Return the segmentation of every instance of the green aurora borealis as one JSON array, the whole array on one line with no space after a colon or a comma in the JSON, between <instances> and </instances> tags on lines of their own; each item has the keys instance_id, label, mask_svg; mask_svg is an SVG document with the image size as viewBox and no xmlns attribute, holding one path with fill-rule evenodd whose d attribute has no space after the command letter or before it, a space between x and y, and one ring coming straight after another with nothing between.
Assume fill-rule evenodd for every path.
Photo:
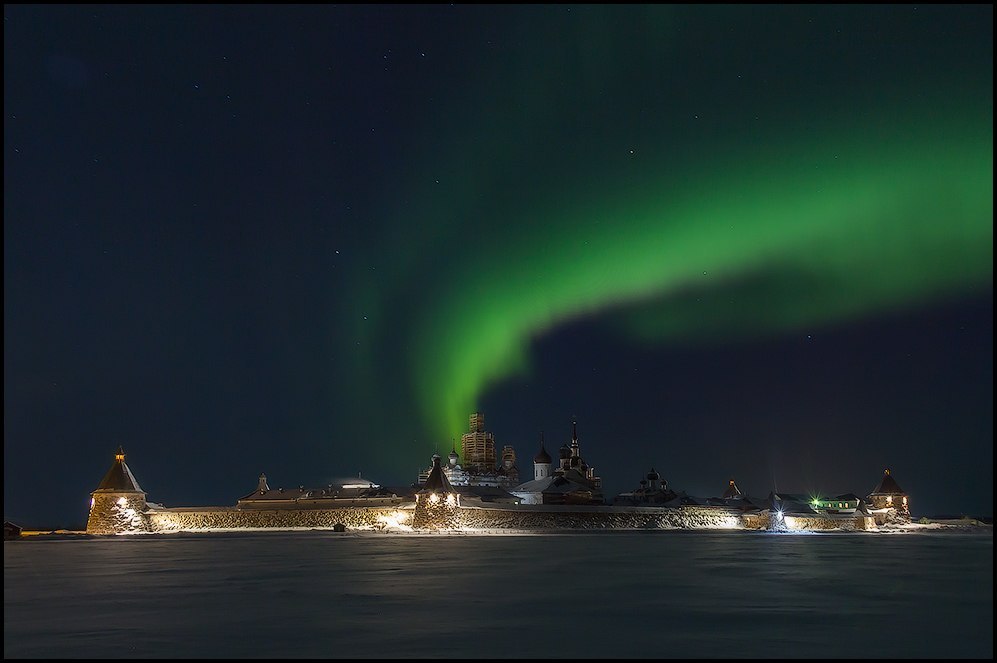
<instances>
[{"instance_id":1,"label":"green aurora borealis","mask_svg":"<svg viewBox=\"0 0 997 663\"><path fill-rule=\"evenodd\" d=\"M326 486L335 477L358 476L405 491L437 453L459 446L470 412L481 409L498 446L515 448L520 476L529 479L541 430L551 452L568 439L576 418L584 458L601 475L606 498L630 489L651 468L688 495L714 496L734 477L743 492L867 491L890 466L924 513L974 513L993 502L993 5L521 5L368 3L337 5L6 5L5 10L5 520L75 529L114 450L121 445L149 498L171 504L229 504L252 489L262 471L274 486ZM40 499L30 471L42 456L52 484Z\"/></svg>"},{"instance_id":2,"label":"green aurora borealis","mask_svg":"<svg viewBox=\"0 0 997 663\"><path fill-rule=\"evenodd\" d=\"M696 74L669 64L684 49L703 54L716 45L733 72L757 73L737 59L756 49L751 40L735 46L718 39L740 19L751 21L751 14L735 9L704 33L705 42L681 42L669 16L696 23L673 8L641 9L659 20L626 28L642 35L661 29L670 39L628 39L612 21L593 17L558 46L521 27L530 46L489 79L494 103L474 85L461 97L478 103L454 121L442 145L414 148L424 162L417 171L444 172L447 194L419 194L421 183L412 183L412 200L389 214L394 273L363 292L373 341L402 337L401 374L435 440L457 439L486 390L504 379L530 371L530 344L558 325L587 315L601 318L633 343L708 342L807 328L929 303L990 284L992 277L992 96L979 93L973 73L943 74L928 67L911 67L917 77L902 81L888 71L849 69L855 63L791 38L771 56L785 58L784 88L736 92L718 86L718 67ZM597 32L610 50L597 57L577 46ZM687 99L698 95L710 99L701 112L686 112ZM404 324L383 311L402 309ZM808 52L795 65L793 48Z\"/></svg>"},{"instance_id":3,"label":"green aurora borealis","mask_svg":"<svg viewBox=\"0 0 997 663\"><path fill-rule=\"evenodd\" d=\"M624 304L639 304L625 313L621 326L642 338L664 342L676 337L782 331L930 300L990 281L992 270L992 134L985 124L965 136L911 146L876 144L872 150L856 144L821 169L806 168L811 146L780 156L781 168L764 170L745 158L743 170L685 183L676 192L665 179L647 184L643 194L580 209L563 209L562 217L526 225L528 231L490 252L453 267L448 278L459 285L427 308L418 330L413 370L426 414L444 436L461 432L483 389L513 372L527 369L529 341L557 324L579 315L597 315Z\"/></svg>"}]
</instances>

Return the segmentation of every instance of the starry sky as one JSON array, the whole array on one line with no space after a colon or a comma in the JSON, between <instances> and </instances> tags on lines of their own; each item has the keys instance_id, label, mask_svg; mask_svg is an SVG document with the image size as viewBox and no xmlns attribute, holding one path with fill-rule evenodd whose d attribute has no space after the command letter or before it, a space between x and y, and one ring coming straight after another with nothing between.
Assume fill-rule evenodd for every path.
<instances>
[{"instance_id":1,"label":"starry sky","mask_svg":"<svg viewBox=\"0 0 997 663\"><path fill-rule=\"evenodd\" d=\"M549 452L568 441L576 420L582 455L602 476L607 496L629 489L653 466L676 491L718 496L732 477L744 492L870 493L888 466L920 515L993 513L993 5L508 5L252 5L112 6L4 5L4 519L32 526L82 528L90 497L120 446L149 499L169 506L233 505L265 471L272 486L316 486L358 474L388 486L409 486L437 451L445 455L478 409L499 446L513 445L528 480L542 430Z\"/></svg>"}]
</instances>

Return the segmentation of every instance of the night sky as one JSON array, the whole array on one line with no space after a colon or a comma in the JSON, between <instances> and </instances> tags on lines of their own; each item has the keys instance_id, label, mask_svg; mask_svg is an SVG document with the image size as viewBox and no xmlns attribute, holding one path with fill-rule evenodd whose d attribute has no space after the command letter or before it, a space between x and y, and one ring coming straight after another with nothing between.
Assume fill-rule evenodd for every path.
<instances>
[{"instance_id":1,"label":"night sky","mask_svg":"<svg viewBox=\"0 0 997 663\"><path fill-rule=\"evenodd\" d=\"M120 446L149 499L169 506L233 505L265 471L272 487L316 486L359 473L386 486L406 486L467 427L468 414L479 408L498 446L514 445L523 479L530 479L541 430L551 452L568 440L576 419L582 455L602 475L607 496L631 489L653 465L673 489L714 497L734 478L745 494L764 496L770 491L868 494L888 467L910 495L914 516L993 512L993 5L687 6L512 5L102 6L4 5L4 517L25 526L83 527L90 497Z\"/></svg>"}]
</instances>

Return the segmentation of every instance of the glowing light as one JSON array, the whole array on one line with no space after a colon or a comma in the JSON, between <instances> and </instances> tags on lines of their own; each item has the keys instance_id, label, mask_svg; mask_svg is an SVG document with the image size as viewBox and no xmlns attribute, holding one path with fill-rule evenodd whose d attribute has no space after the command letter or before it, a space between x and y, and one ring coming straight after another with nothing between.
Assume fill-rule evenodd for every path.
<instances>
[{"instance_id":1,"label":"glowing light","mask_svg":"<svg viewBox=\"0 0 997 663\"><path fill-rule=\"evenodd\" d=\"M95 498L92 497L91 500L90 505L90 507L92 510L95 504Z\"/></svg>"},{"instance_id":2,"label":"glowing light","mask_svg":"<svg viewBox=\"0 0 997 663\"><path fill-rule=\"evenodd\" d=\"M384 524L384 527L406 529L411 530L411 526L407 524L410 518L411 514L400 511L395 511L389 514L382 514L378 516L378 521Z\"/></svg>"},{"instance_id":3,"label":"glowing light","mask_svg":"<svg viewBox=\"0 0 997 663\"><path fill-rule=\"evenodd\" d=\"M127 499L124 497L119 497L116 503L120 506L125 506L127 503Z\"/></svg>"},{"instance_id":4,"label":"glowing light","mask_svg":"<svg viewBox=\"0 0 997 663\"><path fill-rule=\"evenodd\" d=\"M993 175L992 116L968 116L949 122L924 123L895 110L897 132L865 137L876 126L827 128L820 139L774 146L762 156L731 151L722 162L739 165L723 173L698 171L691 163L681 184L668 173L676 164L649 165L645 182L631 188L606 185L603 200L586 199L576 208L524 204L491 253L457 255L438 264L439 294L411 317L413 392L421 398L424 416L441 437L459 434L483 391L498 381L528 371L530 342L555 326L586 315L610 314L620 330L648 343L721 340L730 328L742 335L763 335L918 305L992 283ZM807 157L833 144L849 150L848 166L806 167ZM710 267L708 280L702 278L704 264ZM706 186L718 195L701 195Z\"/></svg>"},{"instance_id":5,"label":"glowing light","mask_svg":"<svg viewBox=\"0 0 997 663\"><path fill-rule=\"evenodd\" d=\"M453 507L456 503L456 499L454 493L453 495L452 493L447 495L446 502L447 506Z\"/></svg>"},{"instance_id":6,"label":"glowing light","mask_svg":"<svg viewBox=\"0 0 997 663\"><path fill-rule=\"evenodd\" d=\"M379 484L368 482L361 483L350 483L342 484L340 487L344 489L355 489L376 488L380 488Z\"/></svg>"},{"instance_id":7,"label":"glowing light","mask_svg":"<svg viewBox=\"0 0 997 663\"><path fill-rule=\"evenodd\" d=\"M781 522L783 519L784 518L783 511L782 512L781 510L776 512L777 520Z\"/></svg>"},{"instance_id":8,"label":"glowing light","mask_svg":"<svg viewBox=\"0 0 997 663\"><path fill-rule=\"evenodd\" d=\"M440 501L440 497L436 493L432 493L430 496L430 501L434 504L439 502Z\"/></svg>"},{"instance_id":9,"label":"glowing light","mask_svg":"<svg viewBox=\"0 0 997 663\"><path fill-rule=\"evenodd\" d=\"M392 258L377 265L376 279L368 260L355 260L342 317L355 319L357 379L364 391L417 397L426 429L439 440L461 434L487 388L530 367L530 344L561 324L596 314L633 337L655 343L724 341L724 333L739 336L786 332L925 304L993 284L993 88L978 93L967 73L909 67L909 75L830 106L807 93L798 106L786 98L770 109L787 115L744 131L739 114L720 120L709 134L682 136L675 103L647 106L648 131L641 131L640 150L628 142L629 103L605 104L600 95L609 88L628 95L618 72L647 61L675 62L675 39L621 40L611 59L592 57L597 66L563 67L564 86L548 86L546 67L514 66L515 78L501 79L534 103L472 105L446 123L446 133L425 132L427 161L405 168L412 177L376 224L384 232L376 250ZM584 136L553 131L566 123L561 108L580 105L607 109L599 130ZM491 100L499 78L483 75L461 98ZM585 155L641 152L639 168L614 166L609 160ZM378 358L389 345L404 346L395 370L384 371ZM423 186L428 170L445 173L446 188ZM522 64L541 60L524 48ZM642 103L653 98L637 85ZM544 156L535 158L540 135ZM386 455L400 450L383 444Z\"/></svg>"}]
</instances>

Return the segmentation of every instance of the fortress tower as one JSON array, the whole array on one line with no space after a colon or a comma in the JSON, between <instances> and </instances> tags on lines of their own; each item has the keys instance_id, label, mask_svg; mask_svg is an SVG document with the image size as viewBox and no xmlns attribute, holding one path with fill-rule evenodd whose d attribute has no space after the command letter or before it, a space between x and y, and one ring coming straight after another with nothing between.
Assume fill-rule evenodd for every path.
<instances>
[{"instance_id":1,"label":"fortress tower","mask_svg":"<svg viewBox=\"0 0 997 663\"><path fill-rule=\"evenodd\" d=\"M885 469L883 477L866 499L873 509L894 509L901 518L909 519L910 515L908 495L899 485L892 475L890 469Z\"/></svg>"},{"instance_id":2,"label":"fortress tower","mask_svg":"<svg viewBox=\"0 0 997 663\"><path fill-rule=\"evenodd\" d=\"M455 529L458 525L459 495L450 483L441 465L439 454L434 454L432 458L433 466L423 488L416 493L416 503L413 516L412 526L416 529Z\"/></svg>"},{"instance_id":3,"label":"fortress tower","mask_svg":"<svg viewBox=\"0 0 997 663\"><path fill-rule=\"evenodd\" d=\"M125 460L123 448L119 446L114 462L92 495L91 504L86 531L89 534L117 534L149 531L148 517L144 514L147 508L146 494L140 487Z\"/></svg>"}]
</instances>

